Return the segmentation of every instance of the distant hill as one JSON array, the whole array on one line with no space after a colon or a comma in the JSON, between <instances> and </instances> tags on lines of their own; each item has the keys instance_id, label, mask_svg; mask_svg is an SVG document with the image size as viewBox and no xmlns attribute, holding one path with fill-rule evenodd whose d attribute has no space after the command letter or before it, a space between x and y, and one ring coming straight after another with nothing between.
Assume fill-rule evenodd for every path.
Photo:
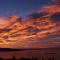
<instances>
[{"instance_id":1,"label":"distant hill","mask_svg":"<svg viewBox=\"0 0 60 60\"><path fill-rule=\"evenodd\" d=\"M22 51L22 49L18 49L8 48L0 48L0 51Z\"/></svg>"}]
</instances>

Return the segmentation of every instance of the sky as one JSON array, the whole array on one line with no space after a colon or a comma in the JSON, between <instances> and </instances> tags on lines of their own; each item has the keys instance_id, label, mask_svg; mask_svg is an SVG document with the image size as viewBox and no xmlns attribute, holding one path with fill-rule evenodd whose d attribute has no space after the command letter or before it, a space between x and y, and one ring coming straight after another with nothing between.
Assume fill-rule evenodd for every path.
<instances>
[{"instance_id":1,"label":"sky","mask_svg":"<svg viewBox=\"0 0 60 60\"><path fill-rule=\"evenodd\" d=\"M58 0L0 0L0 47L3 48L45 48L56 47L60 47L60 1ZM23 17L25 18L20 18ZM5 17L7 18L4 18Z\"/></svg>"},{"instance_id":2,"label":"sky","mask_svg":"<svg viewBox=\"0 0 60 60\"><path fill-rule=\"evenodd\" d=\"M25 17L28 13L37 9L41 6L43 5L51 2L51 0L0 0L0 16L5 16L16 15L20 16Z\"/></svg>"}]
</instances>

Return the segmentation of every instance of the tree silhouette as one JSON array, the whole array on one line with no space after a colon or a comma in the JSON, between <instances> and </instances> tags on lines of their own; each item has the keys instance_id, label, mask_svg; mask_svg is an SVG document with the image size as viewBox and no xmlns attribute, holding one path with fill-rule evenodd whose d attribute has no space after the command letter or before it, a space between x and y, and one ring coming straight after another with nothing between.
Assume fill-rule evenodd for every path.
<instances>
[{"instance_id":1,"label":"tree silhouette","mask_svg":"<svg viewBox=\"0 0 60 60\"><path fill-rule=\"evenodd\" d=\"M43 60L44 60L43 56L42 59Z\"/></svg>"},{"instance_id":2,"label":"tree silhouette","mask_svg":"<svg viewBox=\"0 0 60 60\"><path fill-rule=\"evenodd\" d=\"M4 60L4 59L0 57L0 60Z\"/></svg>"}]
</instances>

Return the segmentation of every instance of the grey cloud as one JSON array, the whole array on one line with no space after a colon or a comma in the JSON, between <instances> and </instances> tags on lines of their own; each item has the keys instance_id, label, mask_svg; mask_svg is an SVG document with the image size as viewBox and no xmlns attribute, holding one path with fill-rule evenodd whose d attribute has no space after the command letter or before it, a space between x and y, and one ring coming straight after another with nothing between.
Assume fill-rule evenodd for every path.
<instances>
[{"instance_id":1,"label":"grey cloud","mask_svg":"<svg viewBox=\"0 0 60 60\"><path fill-rule=\"evenodd\" d=\"M60 22L60 12L58 12L54 14L50 17L50 20L56 22Z\"/></svg>"},{"instance_id":2,"label":"grey cloud","mask_svg":"<svg viewBox=\"0 0 60 60\"><path fill-rule=\"evenodd\" d=\"M44 16L48 14L44 12L36 13L37 12L33 13L30 15L28 16L31 17L32 17L32 19L42 18L40 17Z\"/></svg>"}]
</instances>

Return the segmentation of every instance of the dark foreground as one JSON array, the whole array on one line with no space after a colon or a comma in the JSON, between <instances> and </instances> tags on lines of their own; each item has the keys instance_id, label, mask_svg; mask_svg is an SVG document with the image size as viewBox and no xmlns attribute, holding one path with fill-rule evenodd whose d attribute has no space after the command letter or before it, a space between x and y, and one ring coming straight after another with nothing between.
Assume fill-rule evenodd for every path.
<instances>
[{"instance_id":1,"label":"dark foreground","mask_svg":"<svg viewBox=\"0 0 60 60\"><path fill-rule=\"evenodd\" d=\"M33 49L8 49L2 48L4 49L0 49L0 60L60 60L60 48L47 48Z\"/></svg>"}]
</instances>

